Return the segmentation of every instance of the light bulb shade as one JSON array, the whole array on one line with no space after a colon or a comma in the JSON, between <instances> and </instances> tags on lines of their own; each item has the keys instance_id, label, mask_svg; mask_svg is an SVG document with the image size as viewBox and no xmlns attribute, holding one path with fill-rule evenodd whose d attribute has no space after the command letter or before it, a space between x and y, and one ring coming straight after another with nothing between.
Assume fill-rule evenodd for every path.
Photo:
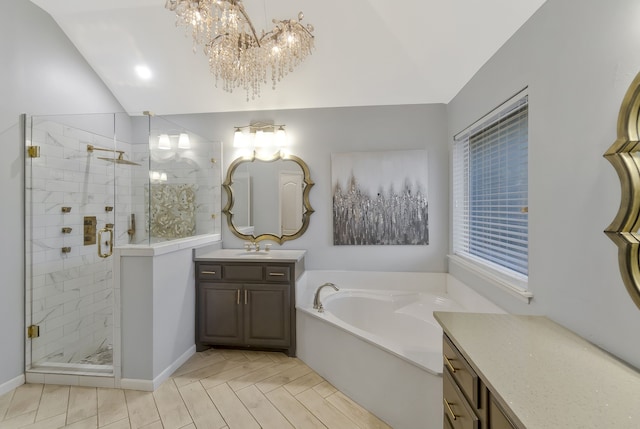
<instances>
[{"instance_id":1,"label":"light bulb shade","mask_svg":"<svg viewBox=\"0 0 640 429\"><path fill-rule=\"evenodd\" d=\"M255 134L255 142L254 146L257 148L261 148L267 146L268 146L269 139L267 135L270 133L266 133L262 130L257 130Z\"/></svg>"},{"instance_id":2,"label":"light bulb shade","mask_svg":"<svg viewBox=\"0 0 640 429\"><path fill-rule=\"evenodd\" d=\"M236 128L236 130L234 134L234 138L233 147L236 148L246 148L248 145L248 140L245 135L240 128Z\"/></svg>"},{"instance_id":3,"label":"light bulb shade","mask_svg":"<svg viewBox=\"0 0 640 429\"><path fill-rule=\"evenodd\" d=\"M276 131L275 136L275 142L277 147L284 147L288 145L288 141L286 132L283 127L284 126L280 126L278 130Z\"/></svg>"},{"instance_id":4,"label":"light bulb shade","mask_svg":"<svg viewBox=\"0 0 640 429\"><path fill-rule=\"evenodd\" d=\"M186 133L180 133L178 143L178 148L183 149L189 149L191 148L189 135Z\"/></svg>"},{"instance_id":5,"label":"light bulb shade","mask_svg":"<svg viewBox=\"0 0 640 429\"><path fill-rule=\"evenodd\" d=\"M171 148L170 140L168 134L162 134L159 136L158 145L158 149L166 150L170 150Z\"/></svg>"}]
</instances>

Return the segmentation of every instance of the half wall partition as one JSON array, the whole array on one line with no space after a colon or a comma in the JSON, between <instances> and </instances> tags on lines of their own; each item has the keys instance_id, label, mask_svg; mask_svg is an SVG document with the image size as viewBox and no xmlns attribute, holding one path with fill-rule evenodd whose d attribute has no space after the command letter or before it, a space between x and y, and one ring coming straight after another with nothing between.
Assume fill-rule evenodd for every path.
<instances>
[{"instance_id":1,"label":"half wall partition","mask_svg":"<svg viewBox=\"0 0 640 429\"><path fill-rule=\"evenodd\" d=\"M196 236L220 233L221 142L209 141L163 117L149 116L132 117L122 114L25 116L25 205L26 353L26 372L108 376L114 376L114 362L119 366L120 317L119 290L113 274L113 249L119 247L145 247Z\"/></svg>"}]
</instances>

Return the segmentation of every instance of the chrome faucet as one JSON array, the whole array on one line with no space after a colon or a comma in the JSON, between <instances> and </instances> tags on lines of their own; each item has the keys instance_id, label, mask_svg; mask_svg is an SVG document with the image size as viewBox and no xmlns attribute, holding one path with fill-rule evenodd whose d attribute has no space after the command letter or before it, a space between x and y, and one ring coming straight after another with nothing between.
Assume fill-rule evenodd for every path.
<instances>
[{"instance_id":1,"label":"chrome faucet","mask_svg":"<svg viewBox=\"0 0 640 429\"><path fill-rule=\"evenodd\" d=\"M320 301L320 292L323 288L328 286L333 288L336 291L340 290L332 283L324 283L323 285L319 286L315 293L313 305L313 308L319 310L317 311L321 313L324 312L323 306L321 302Z\"/></svg>"}]
</instances>

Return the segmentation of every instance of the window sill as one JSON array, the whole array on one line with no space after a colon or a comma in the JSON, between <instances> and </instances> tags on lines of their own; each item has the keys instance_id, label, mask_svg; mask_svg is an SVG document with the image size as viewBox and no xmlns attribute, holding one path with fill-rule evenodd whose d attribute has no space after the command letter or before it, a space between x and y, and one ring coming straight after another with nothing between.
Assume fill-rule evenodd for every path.
<instances>
[{"instance_id":1,"label":"window sill","mask_svg":"<svg viewBox=\"0 0 640 429\"><path fill-rule=\"evenodd\" d=\"M508 293L512 296L520 300L529 304L533 297L533 293L525 289L511 281L505 276L499 274L488 268L482 266L466 258L456 255L448 255L449 261L454 264L474 274L493 285L497 288Z\"/></svg>"}]
</instances>

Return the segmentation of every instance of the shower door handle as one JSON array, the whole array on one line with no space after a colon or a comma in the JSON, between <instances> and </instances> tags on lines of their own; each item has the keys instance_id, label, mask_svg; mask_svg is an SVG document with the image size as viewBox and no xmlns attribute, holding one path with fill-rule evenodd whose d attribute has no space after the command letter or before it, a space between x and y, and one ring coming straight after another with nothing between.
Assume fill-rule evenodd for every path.
<instances>
[{"instance_id":1,"label":"shower door handle","mask_svg":"<svg viewBox=\"0 0 640 429\"><path fill-rule=\"evenodd\" d=\"M112 228L101 228L98 233L98 255L102 258L106 258L112 255L113 251L113 239L114 237ZM102 241L104 233L109 233L109 239L105 243L105 245L108 245L108 252L103 253L102 248Z\"/></svg>"}]
</instances>

